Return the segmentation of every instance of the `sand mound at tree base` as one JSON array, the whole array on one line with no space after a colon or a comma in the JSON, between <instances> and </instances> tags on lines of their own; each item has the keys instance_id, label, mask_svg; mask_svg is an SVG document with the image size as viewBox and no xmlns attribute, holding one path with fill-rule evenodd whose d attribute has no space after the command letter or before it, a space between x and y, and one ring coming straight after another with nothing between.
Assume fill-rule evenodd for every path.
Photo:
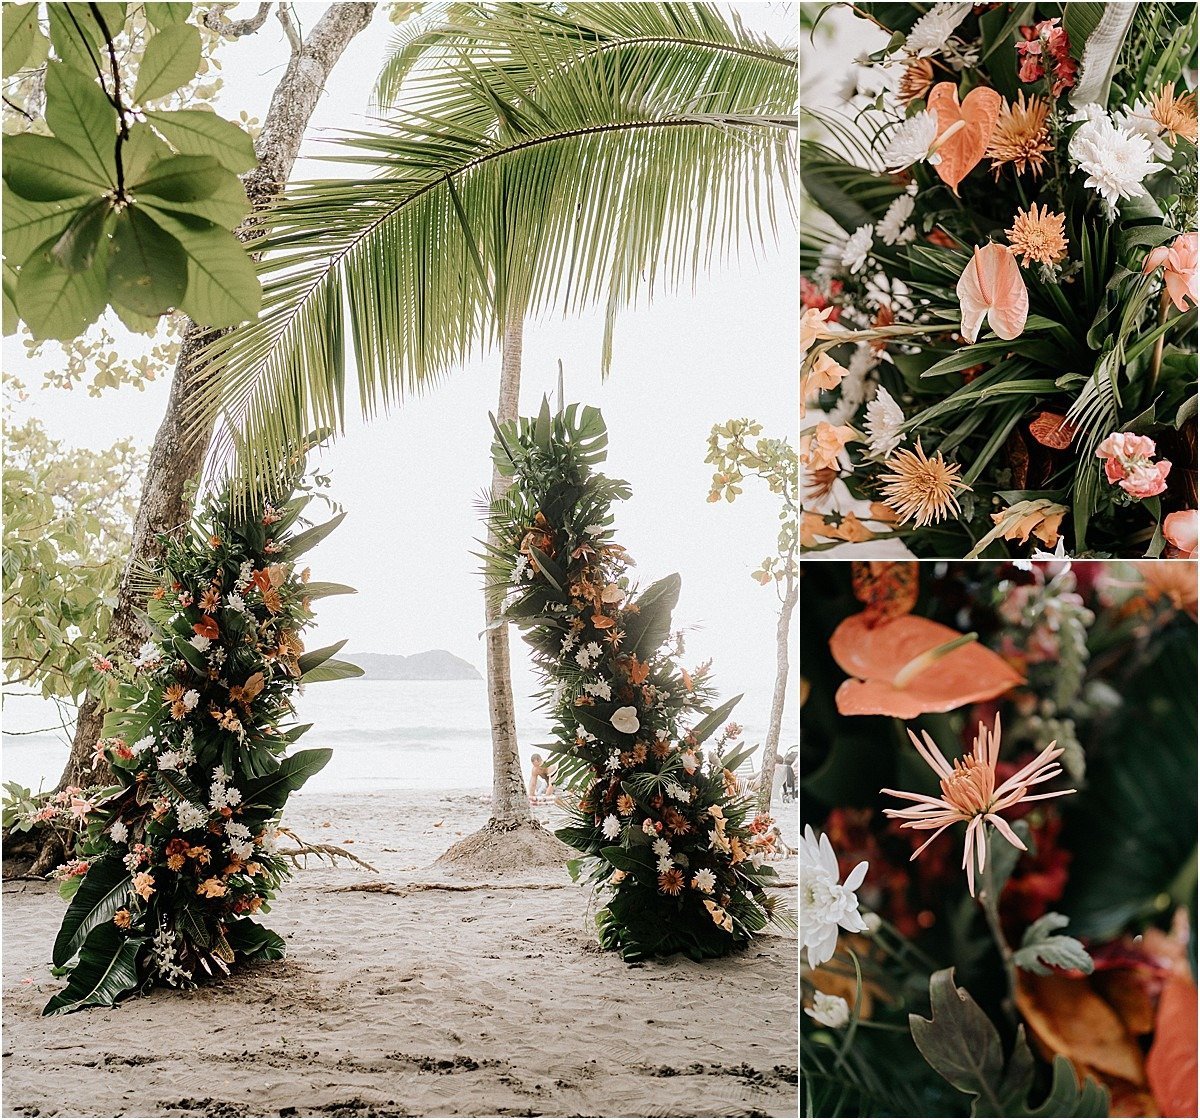
<instances>
[{"instance_id":1,"label":"sand mound at tree base","mask_svg":"<svg viewBox=\"0 0 1200 1120\"><path fill-rule=\"evenodd\" d=\"M457 875L490 875L521 874L531 869L552 866L562 867L565 875L565 862L577 854L537 822L512 825L501 824L493 818L486 826L455 844L434 861L434 866Z\"/></svg>"}]
</instances>

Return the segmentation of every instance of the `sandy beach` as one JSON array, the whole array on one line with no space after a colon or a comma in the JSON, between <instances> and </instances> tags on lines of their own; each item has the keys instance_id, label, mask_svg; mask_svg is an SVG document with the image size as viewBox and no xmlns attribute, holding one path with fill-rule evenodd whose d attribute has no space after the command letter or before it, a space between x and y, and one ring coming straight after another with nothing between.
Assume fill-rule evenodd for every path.
<instances>
[{"instance_id":1,"label":"sandy beach","mask_svg":"<svg viewBox=\"0 0 1200 1120\"><path fill-rule=\"evenodd\" d=\"M480 793L296 794L284 822L308 842L342 845L375 867L315 865L297 873L267 920L289 944L287 961L244 968L231 978L187 993L161 989L112 1009L94 1009L64 1018L39 1019L40 1008L62 984L49 973L49 952L64 907L51 886L29 881L5 881L3 904L3 1113L15 1116L416 1116L443 1115L588 1116L795 1116L797 1109L797 941L768 933L740 956L702 966L680 958L630 966L595 945L590 894L558 868L473 881L430 865L443 850L487 821L488 798ZM794 814L781 809L784 836L795 844ZM795 882L795 858L777 864L782 880ZM538 811L551 824L553 805Z\"/></svg>"}]
</instances>

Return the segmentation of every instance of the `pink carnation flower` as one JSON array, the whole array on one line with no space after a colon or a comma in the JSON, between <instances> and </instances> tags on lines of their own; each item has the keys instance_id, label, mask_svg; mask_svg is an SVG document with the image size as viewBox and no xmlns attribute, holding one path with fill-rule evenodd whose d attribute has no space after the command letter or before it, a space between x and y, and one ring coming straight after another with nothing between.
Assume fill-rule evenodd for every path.
<instances>
[{"instance_id":1,"label":"pink carnation flower","mask_svg":"<svg viewBox=\"0 0 1200 1120\"><path fill-rule=\"evenodd\" d=\"M1151 461L1156 452L1156 445L1151 438L1128 432L1110 434L1096 449L1096 456L1105 460L1104 470L1108 482L1117 484L1134 499L1143 500L1163 493L1167 487L1165 481L1172 464L1166 460L1155 463Z\"/></svg>"}]
</instances>

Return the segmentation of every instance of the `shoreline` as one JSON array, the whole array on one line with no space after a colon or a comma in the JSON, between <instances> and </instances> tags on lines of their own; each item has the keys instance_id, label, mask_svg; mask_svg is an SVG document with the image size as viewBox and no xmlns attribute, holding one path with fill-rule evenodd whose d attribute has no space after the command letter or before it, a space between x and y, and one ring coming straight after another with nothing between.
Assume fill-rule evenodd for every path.
<instances>
[{"instance_id":1,"label":"shoreline","mask_svg":"<svg viewBox=\"0 0 1200 1120\"><path fill-rule=\"evenodd\" d=\"M64 906L50 885L15 880L4 883L4 1110L6 1115L186 1116L367 1115L796 1115L797 1099L797 940L768 933L737 956L701 965L679 958L628 965L596 945L591 894L557 866L473 882L429 865L448 847L486 822L490 807L486 790L294 795L283 823L306 841L342 846L378 869L375 873L345 861L298 870L265 920L289 945L285 961L241 968L233 977L185 993L161 989L112 1009L92 1009L64 1018L40 1019L41 1006L63 983L50 975L47 958ZM795 882L795 858L776 863L782 880ZM545 823L555 807L543 804L534 810Z\"/></svg>"}]
</instances>

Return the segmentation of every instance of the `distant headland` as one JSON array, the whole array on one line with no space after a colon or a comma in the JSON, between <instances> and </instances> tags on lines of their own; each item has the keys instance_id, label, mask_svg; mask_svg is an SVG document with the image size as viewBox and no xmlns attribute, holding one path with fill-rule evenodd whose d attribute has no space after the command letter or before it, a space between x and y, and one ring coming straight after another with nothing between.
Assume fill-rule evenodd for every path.
<instances>
[{"instance_id":1,"label":"distant headland","mask_svg":"<svg viewBox=\"0 0 1200 1120\"><path fill-rule=\"evenodd\" d=\"M467 661L445 650L436 649L407 656L403 655L372 653L348 653L346 658L363 669L365 679L394 680L482 680L482 676L476 668Z\"/></svg>"}]
</instances>

